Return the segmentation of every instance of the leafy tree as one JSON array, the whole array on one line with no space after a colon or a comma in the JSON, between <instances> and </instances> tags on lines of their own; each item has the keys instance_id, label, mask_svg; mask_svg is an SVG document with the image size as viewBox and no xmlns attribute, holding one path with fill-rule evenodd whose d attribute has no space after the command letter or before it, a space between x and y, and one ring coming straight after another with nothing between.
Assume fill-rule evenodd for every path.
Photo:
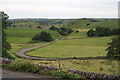
<instances>
[{"instance_id":1,"label":"leafy tree","mask_svg":"<svg viewBox=\"0 0 120 80\"><path fill-rule=\"evenodd\" d=\"M101 27L97 27L96 30L96 35L99 37L103 36L107 36L111 35L111 30L109 28Z\"/></svg>"},{"instance_id":2,"label":"leafy tree","mask_svg":"<svg viewBox=\"0 0 120 80\"><path fill-rule=\"evenodd\" d=\"M42 32L36 35L32 38L32 40L43 41L49 42L54 40L53 39L50 34L44 31L42 31Z\"/></svg>"},{"instance_id":3,"label":"leafy tree","mask_svg":"<svg viewBox=\"0 0 120 80\"><path fill-rule=\"evenodd\" d=\"M87 32L87 36L92 37L92 36L96 36L96 34L95 30L91 29Z\"/></svg>"},{"instance_id":4,"label":"leafy tree","mask_svg":"<svg viewBox=\"0 0 120 80\"><path fill-rule=\"evenodd\" d=\"M8 52L11 48L10 43L7 42L7 37L6 36L5 29L7 29L8 24L7 20L9 17L6 13L2 12L0 12L0 13L2 16L2 57L7 58L14 59L12 57Z\"/></svg>"},{"instance_id":5,"label":"leafy tree","mask_svg":"<svg viewBox=\"0 0 120 80\"><path fill-rule=\"evenodd\" d=\"M54 27L56 26L52 26L48 29L53 30L57 29Z\"/></svg>"},{"instance_id":6,"label":"leafy tree","mask_svg":"<svg viewBox=\"0 0 120 80\"><path fill-rule=\"evenodd\" d=\"M90 24L89 23L85 26L89 26Z\"/></svg>"},{"instance_id":7,"label":"leafy tree","mask_svg":"<svg viewBox=\"0 0 120 80\"><path fill-rule=\"evenodd\" d=\"M42 29L40 26L37 26L37 28Z\"/></svg>"},{"instance_id":8,"label":"leafy tree","mask_svg":"<svg viewBox=\"0 0 120 80\"><path fill-rule=\"evenodd\" d=\"M106 49L107 53L107 56L110 57L115 57L116 59L116 57L120 58L120 36L116 36L118 37L114 37L110 43L108 43L109 47Z\"/></svg>"},{"instance_id":9,"label":"leafy tree","mask_svg":"<svg viewBox=\"0 0 120 80\"><path fill-rule=\"evenodd\" d=\"M111 32L112 35L120 35L120 28L115 28L117 29L113 29Z\"/></svg>"},{"instance_id":10,"label":"leafy tree","mask_svg":"<svg viewBox=\"0 0 120 80\"><path fill-rule=\"evenodd\" d=\"M73 32L74 31L70 28L60 27L61 28L57 31L63 36L66 36Z\"/></svg>"}]
</instances>

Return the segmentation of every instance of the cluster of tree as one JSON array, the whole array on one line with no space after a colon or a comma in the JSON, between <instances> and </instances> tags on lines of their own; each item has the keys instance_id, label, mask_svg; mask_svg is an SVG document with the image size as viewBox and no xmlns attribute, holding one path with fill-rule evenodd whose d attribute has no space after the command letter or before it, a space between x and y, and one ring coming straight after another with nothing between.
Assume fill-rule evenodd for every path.
<instances>
[{"instance_id":1,"label":"cluster of tree","mask_svg":"<svg viewBox=\"0 0 120 80\"><path fill-rule=\"evenodd\" d=\"M103 27L96 27L96 29L91 29L87 32L87 36L91 37L94 36L99 36L97 37L105 36L116 35L120 35L120 28L115 29L111 29Z\"/></svg>"},{"instance_id":2,"label":"cluster of tree","mask_svg":"<svg viewBox=\"0 0 120 80\"><path fill-rule=\"evenodd\" d=\"M107 56L111 58L112 56L112 58L116 58L120 59L120 36L116 36L118 37L114 37L110 43L108 43L109 47L105 50L107 51Z\"/></svg>"},{"instance_id":3,"label":"cluster of tree","mask_svg":"<svg viewBox=\"0 0 120 80\"><path fill-rule=\"evenodd\" d=\"M74 31L70 28L62 27L58 28L54 26L52 26L48 29L55 31L57 31L60 35L64 36L68 36L69 34L73 32Z\"/></svg>"},{"instance_id":4,"label":"cluster of tree","mask_svg":"<svg viewBox=\"0 0 120 80\"><path fill-rule=\"evenodd\" d=\"M1 12L0 13L2 16L2 57L7 58L13 59L13 58L8 52L11 48L10 42L9 44L7 41L7 37L6 36L5 29L7 29L8 23L7 19L10 17L6 14L7 13Z\"/></svg>"},{"instance_id":5,"label":"cluster of tree","mask_svg":"<svg viewBox=\"0 0 120 80\"><path fill-rule=\"evenodd\" d=\"M53 41L53 39L50 34L51 33L45 32L47 31L43 31L33 37L32 40L40 41L44 41L48 42Z\"/></svg>"}]
</instances>

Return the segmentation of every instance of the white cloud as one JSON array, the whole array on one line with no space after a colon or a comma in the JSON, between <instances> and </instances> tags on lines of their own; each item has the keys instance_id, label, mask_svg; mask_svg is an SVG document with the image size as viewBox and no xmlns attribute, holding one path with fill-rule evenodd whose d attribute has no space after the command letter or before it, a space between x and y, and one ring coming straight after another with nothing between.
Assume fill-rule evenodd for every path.
<instances>
[{"instance_id":1,"label":"white cloud","mask_svg":"<svg viewBox=\"0 0 120 80\"><path fill-rule=\"evenodd\" d=\"M111 0L0 0L1 4L0 2L0 7L2 11L4 11L9 14L10 18L25 17L59 17L57 18L64 17L85 17L83 16L90 17L117 17L118 9L117 10L118 6L118 0L113 0L115 1Z\"/></svg>"}]
</instances>

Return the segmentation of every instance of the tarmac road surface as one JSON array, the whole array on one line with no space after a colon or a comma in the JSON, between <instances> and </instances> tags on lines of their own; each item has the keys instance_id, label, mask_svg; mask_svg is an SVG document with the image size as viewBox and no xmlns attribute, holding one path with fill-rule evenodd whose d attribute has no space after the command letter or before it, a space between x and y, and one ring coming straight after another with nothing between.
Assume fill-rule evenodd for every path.
<instances>
[{"instance_id":1,"label":"tarmac road surface","mask_svg":"<svg viewBox=\"0 0 120 80\"><path fill-rule=\"evenodd\" d=\"M56 79L52 76L48 75L37 74L28 72L23 72L13 71L5 69L2 69L2 78L39 78L39 80L43 80L43 79L47 80L52 79Z\"/></svg>"}]
</instances>

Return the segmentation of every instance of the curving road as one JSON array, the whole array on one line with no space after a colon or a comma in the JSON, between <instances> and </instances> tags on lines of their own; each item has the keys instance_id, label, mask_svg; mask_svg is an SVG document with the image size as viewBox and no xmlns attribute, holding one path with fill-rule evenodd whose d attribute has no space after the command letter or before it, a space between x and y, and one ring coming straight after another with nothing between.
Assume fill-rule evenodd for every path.
<instances>
[{"instance_id":1,"label":"curving road","mask_svg":"<svg viewBox=\"0 0 120 80\"><path fill-rule=\"evenodd\" d=\"M69 59L70 60L75 59L84 60L88 59L86 60L91 59L101 59L105 58L105 56L95 57L89 57L75 58L49 58L37 57L25 55L25 52L38 48L41 48L51 44L59 40L64 40L66 38L60 38L62 39L57 39L51 42L43 44L33 47L24 49L17 53L15 53L18 57L31 59L34 60L68 60ZM81 38L70 38L73 39L83 39Z\"/></svg>"}]
</instances>

